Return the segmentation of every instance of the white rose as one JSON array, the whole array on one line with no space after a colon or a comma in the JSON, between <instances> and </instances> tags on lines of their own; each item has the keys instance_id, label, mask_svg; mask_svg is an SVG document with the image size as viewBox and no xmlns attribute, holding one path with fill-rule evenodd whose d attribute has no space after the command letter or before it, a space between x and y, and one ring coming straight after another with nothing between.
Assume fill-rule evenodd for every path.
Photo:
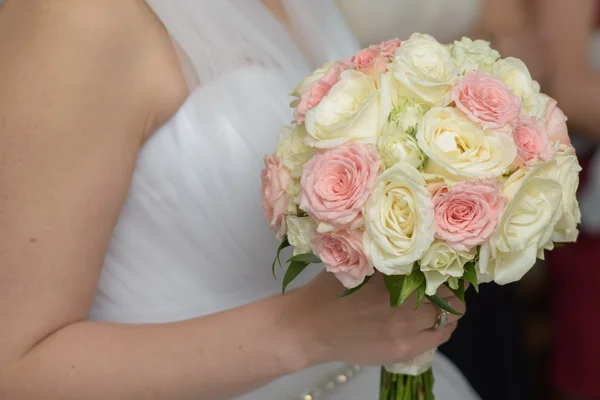
<instances>
[{"instance_id":1,"label":"white rose","mask_svg":"<svg viewBox=\"0 0 600 400\"><path fill-rule=\"evenodd\" d=\"M317 81L322 78L332 65L336 63L333 62L327 62L321 67L316 70L309 76L304 79L294 90L291 95L295 97L301 97L303 93L307 90L308 87Z\"/></svg>"},{"instance_id":2,"label":"white rose","mask_svg":"<svg viewBox=\"0 0 600 400\"><path fill-rule=\"evenodd\" d=\"M301 188L300 179L293 179L288 185L285 190L287 195L287 214L292 215L296 215L298 211L298 201L300 194Z\"/></svg>"},{"instance_id":3,"label":"white rose","mask_svg":"<svg viewBox=\"0 0 600 400\"><path fill-rule=\"evenodd\" d=\"M291 172L292 177L299 178L302 172L302 165L312 157L315 151L315 150L304 143L306 136L306 131L303 125L299 126L293 125L295 126L284 126L281 131L278 140L277 156Z\"/></svg>"},{"instance_id":4,"label":"white rose","mask_svg":"<svg viewBox=\"0 0 600 400\"><path fill-rule=\"evenodd\" d=\"M490 43L483 40L476 40L474 41L464 36L460 41L455 41L451 47L451 55L463 74L483 69L486 70L491 71L493 65L500 57L500 53L490 47Z\"/></svg>"},{"instance_id":5,"label":"white rose","mask_svg":"<svg viewBox=\"0 0 600 400\"><path fill-rule=\"evenodd\" d=\"M476 249L469 251L457 251L453 249L443 240L436 240L424 253L420 262L420 270L424 273L426 280L426 295L434 295L440 285L452 278L461 278L464 274L464 267L466 263L473 260L476 254Z\"/></svg>"},{"instance_id":6,"label":"white rose","mask_svg":"<svg viewBox=\"0 0 600 400\"><path fill-rule=\"evenodd\" d=\"M453 60L448 48L436 41L433 37L423 34L413 34L410 39L404 42L401 47L396 50L395 59L388 67L400 83L406 97L413 97L424 102L442 105L450 103L450 92L453 85L458 82L460 72Z\"/></svg>"},{"instance_id":7,"label":"white rose","mask_svg":"<svg viewBox=\"0 0 600 400\"><path fill-rule=\"evenodd\" d=\"M305 125L308 135L305 141L308 145L320 148L333 148L351 140L364 143L376 144L379 127L379 98L375 78L358 71L348 70L341 73L340 81L333 86L327 95L323 98L319 104L306 113Z\"/></svg>"},{"instance_id":8,"label":"white rose","mask_svg":"<svg viewBox=\"0 0 600 400\"><path fill-rule=\"evenodd\" d=\"M533 92L535 92L534 82L527 67L519 58L509 57L504 59L499 60L494 64L492 72L493 75L504 82L511 91L517 96L522 98L529 95Z\"/></svg>"},{"instance_id":9,"label":"white rose","mask_svg":"<svg viewBox=\"0 0 600 400\"><path fill-rule=\"evenodd\" d=\"M417 169L406 163L399 163L384 171L376 181L371 195L364 209L365 225L365 233L363 242L366 254L372 266L384 274L389 275L403 275L411 273L414 262L419 260L434 240L435 229L433 203L425 186L425 182Z\"/></svg>"},{"instance_id":10,"label":"white rose","mask_svg":"<svg viewBox=\"0 0 600 400\"><path fill-rule=\"evenodd\" d=\"M425 160L425 156L419 147L414 136L406 132L408 128L403 125L401 119L396 122L391 121L384 127L378 140L378 149L386 168L389 168L398 163L403 162L407 163L418 169L422 166ZM414 129L415 127L408 127Z\"/></svg>"},{"instance_id":11,"label":"white rose","mask_svg":"<svg viewBox=\"0 0 600 400\"><path fill-rule=\"evenodd\" d=\"M426 107L420 104L404 100L402 103L393 108L389 114L388 119L389 121L396 122L398 127L400 127L403 131L413 135L416 133L416 128L426 111Z\"/></svg>"},{"instance_id":12,"label":"white rose","mask_svg":"<svg viewBox=\"0 0 600 400\"><path fill-rule=\"evenodd\" d=\"M546 109L546 99L540 95L540 87L538 83L532 79L531 75L526 65L518 58L510 57L496 61L492 69L492 75L503 81L512 92L522 100L524 113L529 115L542 116Z\"/></svg>"},{"instance_id":13,"label":"white rose","mask_svg":"<svg viewBox=\"0 0 600 400\"><path fill-rule=\"evenodd\" d=\"M531 95L523 100L523 114L528 115L535 116L542 119L545 119L548 106L550 98L546 95L539 93L539 88L537 92L534 91ZM534 80L535 84L539 86Z\"/></svg>"},{"instance_id":14,"label":"white rose","mask_svg":"<svg viewBox=\"0 0 600 400\"><path fill-rule=\"evenodd\" d=\"M513 253L496 252L492 253L492 249L489 244L485 244L480 248L478 279L479 283L495 282L501 285L508 284L519 280L536 264L537 258L536 259L537 251L536 246L531 246L521 251Z\"/></svg>"},{"instance_id":15,"label":"white rose","mask_svg":"<svg viewBox=\"0 0 600 400\"><path fill-rule=\"evenodd\" d=\"M433 108L427 112L418 128L416 136L420 147L429 158L424 169L427 174L441 176L449 180L481 179L499 177L508 171L510 166L517 156L516 147L512 138L505 134L482 130L482 128L471 121L456 108Z\"/></svg>"},{"instance_id":16,"label":"white rose","mask_svg":"<svg viewBox=\"0 0 600 400\"><path fill-rule=\"evenodd\" d=\"M479 272L489 277L499 284L505 284L520 280L535 264L537 255L547 244L551 237L557 223L561 216L561 204L563 189L560 183L553 179L546 177L542 168L538 166L531 170L519 169L505 181L505 195L509 198L509 203L500 219L495 233L481 248L479 262ZM546 164L547 167L557 162L553 160Z\"/></svg>"},{"instance_id":17,"label":"white rose","mask_svg":"<svg viewBox=\"0 0 600 400\"><path fill-rule=\"evenodd\" d=\"M288 231L287 235L289 243L294 246L293 255L311 253L311 241L316 232L316 223L309 217L305 217L287 216L287 225Z\"/></svg>"},{"instance_id":18,"label":"white rose","mask_svg":"<svg viewBox=\"0 0 600 400\"><path fill-rule=\"evenodd\" d=\"M554 229L551 239L554 242L564 243L565 242L575 242L578 236L578 231L577 227L581 220L581 214L576 195L579 184L579 173L582 169L576 156L559 154L555 159L556 163L550 163L546 164L541 167L542 174L546 177L553 179L561 184L563 191L562 201L560 207L561 217Z\"/></svg>"},{"instance_id":19,"label":"white rose","mask_svg":"<svg viewBox=\"0 0 600 400\"><path fill-rule=\"evenodd\" d=\"M409 99L401 94L402 86L398 80L394 76L392 70L378 76L379 81L380 103L380 124L379 128L382 129L384 124L391 120L401 122L406 131L411 127L415 128L422 116L431 106L430 104L424 104L419 102L414 99Z\"/></svg>"},{"instance_id":20,"label":"white rose","mask_svg":"<svg viewBox=\"0 0 600 400\"><path fill-rule=\"evenodd\" d=\"M392 112L401 102L405 102L407 100L400 97L400 85L390 70L378 77L379 81L379 94L380 100L379 113L379 118L380 124L378 128L382 129L383 125L389 120L389 117Z\"/></svg>"}]
</instances>

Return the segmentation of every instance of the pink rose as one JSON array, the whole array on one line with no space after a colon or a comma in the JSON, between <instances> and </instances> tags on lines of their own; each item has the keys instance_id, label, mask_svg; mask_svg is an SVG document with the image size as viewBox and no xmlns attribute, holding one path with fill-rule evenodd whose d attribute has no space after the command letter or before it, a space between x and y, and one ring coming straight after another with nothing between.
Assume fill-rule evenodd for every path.
<instances>
[{"instance_id":1,"label":"pink rose","mask_svg":"<svg viewBox=\"0 0 600 400\"><path fill-rule=\"evenodd\" d=\"M378 46L373 46L363 49L356 53L352 59L356 69L366 74L375 75L373 74L382 73L386 71L389 63L388 59L383 55Z\"/></svg>"},{"instance_id":2,"label":"pink rose","mask_svg":"<svg viewBox=\"0 0 600 400\"><path fill-rule=\"evenodd\" d=\"M461 81L452 89L452 96L457 108L461 110L466 116L474 122L479 123L484 129L499 129L514 121L520 113L521 107L521 100L511 92L502 81L498 80L483 72L472 72L465 75Z\"/></svg>"},{"instance_id":3,"label":"pink rose","mask_svg":"<svg viewBox=\"0 0 600 400\"><path fill-rule=\"evenodd\" d=\"M362 209L369 196L380 169L379 158L371 146L351 142L338 147L317 154L304 164L301 179L300 208L322 222L335 227L340 227L359 224L362 220Z\"/></svg>"},{"instance_id":4,"label":"pink rose","mask_svg":"<svg viewBox=\"0 0 600 400\"><path fill-rule=\"evenodd\" d=\"M539 159L546 161L550 160L554 157L555 151L549 139L545 128L542 122L539 118L532 116L520 116L513 130L513 136L517 149L518 157L523 165L532 165Z\"/></svg>"},{"instance_id":5,"label":"pink rose","mask_svg":"<svg viewBox=\"0 0 600 400\"><path fill-rule=\"evenodd\" d=\"M448 190L448 188L444 182L434 182L436 183L431 183L426 186L426 188L430 194L432 198L443 193L446 193Z\"/></svg>"},{"instance_id":6,"label":"pink rose","mask_svg":"<svg viewBox=\"0 0 600 400\"><path fill-rule=\"evenodd\" d=\"M363 233L360 231L355 231L341 230L341 231L317 234L314 236L312 245L313 251L324 263L327 271L334 273L341 283L347 288L352 288L356 287L362 283L366 276L374 275L374 269L369 263L364 253L362 242Z\"/></svg>"},{"instance_id":7,"label":"pink rose","mask_svg":"<svg viewBox=\"0 0 600 400\"><path fill-rule=\"evenodd\" d=\"M343 64L333 64L328 70L323 77L310 85L302 95L299 103L294 112L294 117L297 123L300 124L304 122L305 116L308 111L318 105L322 99L326 96L333 86L340 80L340 76L343 71L351 68L347 65Z\"/></svg>"},{"instance_id":8,"label":"pink rose","mask_svg":"<svg viewBox=\"0 0 600 400\"><path fill-rule=\"evenodd\" d=\"M282 162L278 160L276 155L269 155L264 158L265 167L262 171L261 175L262 185L262 205L264 210L264 214L271 228L277 231L278 238L282 238L286 234L285 217L288 201L286 189L292 180L290 172L284 167Z\"/></svg>"},{"instance_id":9,"label":"pink rose","mask_svg":"<svg viewBox=\"0 0 600 400\"><path fill-rule=\"evenodd\" d=\"M353 58L355 57L351 56L345 58L340 61L341 63L342 64L350 68L350 69L354 68Z\"/></svg>"},{"instance_id":10,"label":"pink rose","mask_svg":"<svg viewBox=\"0 0 600 400\"><path fill-rule=\"evenodd\" d=\"M571 143L566 122L567 118L561 109L559 108L556 99L548 98L548 106L545 117L546 119L546 127L548 138L553 144L558 140L564 150L574 153L573 147Z\"/></svg>"},{"instance_id":11,"label":"pink rose","mask_svg":"<svg viewBox=\"0 0 600 400\"><path fill-rule=\"evenodd\" d=\"M390 40L384 41L379 45L379 49L380 49L382 55L387 58L392 57L394 57L396 49L400 47L402 45L402 41L397 38L395 38Z\"/></svg>"},{"instance_id":12,"label":"pink rose","mask_svg":"<svg viewBox=\"0 0 600 400\"><path fill-rule=\"evenodd\" d=\"M499 218L503 211L505 203L502 186L498 180L486 180L484 181L468 181L462 182L450 188L444 188L437 191L433 198L435 219L437 228L436 237L444 240L453 248L458 251L468 251L474 247L483 243L490 238L496 228Z\"/></svg>"}]
</instances>

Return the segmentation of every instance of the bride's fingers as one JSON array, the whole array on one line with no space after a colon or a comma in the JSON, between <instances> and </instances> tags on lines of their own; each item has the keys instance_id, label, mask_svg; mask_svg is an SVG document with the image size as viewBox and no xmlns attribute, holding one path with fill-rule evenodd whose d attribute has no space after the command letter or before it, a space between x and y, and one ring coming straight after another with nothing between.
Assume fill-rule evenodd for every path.
<instances>
[{"instance_id":1,"label":"bride's fingers","mask_svg":"<svg viewBox=\"0 0 600 400\"><path fill-rule=\"evenodd\" d=\"M456 321L447 325L443 329L435 330L431 329L422 331L419 335L416 336L410 347L409 352L404 358L410 360L411 360L431 349L438 347L449 340L457 326L458 322Z\"/></svg>"},{"instance_id":2,"label":"bride's fingers","mask_svg":"<svg viewBox=\"0 0 600 400\"><path fill-rule=\"evenodd\" d=\"M419 309L415 311L413 324L413 328L417 332L434 329L434 328L438 323L441 313L440 309L435 305L431 303L424 303L419 306ZM446 317L445 325L452 324L458 321L461 317L448 313ZM456 310L462 313L464 312L464 307L460 310Z\"/></svg>"}]
</instances>

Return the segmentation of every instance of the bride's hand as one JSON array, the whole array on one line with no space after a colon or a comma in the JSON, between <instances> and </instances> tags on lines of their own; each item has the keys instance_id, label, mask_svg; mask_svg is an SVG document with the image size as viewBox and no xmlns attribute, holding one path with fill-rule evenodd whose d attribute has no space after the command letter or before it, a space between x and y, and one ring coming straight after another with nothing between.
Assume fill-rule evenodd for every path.
<instances>
[{"instance_id":1,"label":"bride's hand","mask_svg":"<svg viewBox=\"0 0 600 400\"><path fill-rule=\"evenodd\" d=\"M448 340L456 328L458 317L449 314L447 325L439 330L432 329L437 322L438 308L425 300L415 311L416 300L413 296L395 310L390 310L388 293L380 275L376 276L367 284L352 295L341 298L335 295L344 290L332 273L322 273L307 285L289 294L292 311L287 317L296 319L303 348L313 363L341 361L363 365L384 365L411 360L416 356L440 345ZM449 290L444 287L437 293L452 303L453 308L463 314L466 309L464 303L457 300Z\"/></svg>"}]
</instances>

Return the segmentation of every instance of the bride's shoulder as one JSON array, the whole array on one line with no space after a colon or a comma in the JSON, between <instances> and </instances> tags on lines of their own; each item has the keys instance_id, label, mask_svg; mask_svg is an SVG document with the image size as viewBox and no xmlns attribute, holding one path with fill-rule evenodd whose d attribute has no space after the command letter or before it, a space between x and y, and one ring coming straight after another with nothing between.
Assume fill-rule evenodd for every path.
<instances>
[{"instance_id":1,"label":"bride's shoulder","mask_svg":"<svg viewBox=\"0 0 600 400\"><path fill-rule=\"evenodd\" d=\"M22 38L17 44L35 48L40 47L81 67L78 72L102 79L120 81L133 91L140 91L130 95L141 98L154 110L149 122L149 130L171 116L188 96L188 88L175 47L161 22L144 0L107 0L97 1L63 0L50 1L44 0L6 0L0 8L0 44L11 45L15 38ZM107 91L112 86L106 85Z\"/></svg>"}]
</instances>

